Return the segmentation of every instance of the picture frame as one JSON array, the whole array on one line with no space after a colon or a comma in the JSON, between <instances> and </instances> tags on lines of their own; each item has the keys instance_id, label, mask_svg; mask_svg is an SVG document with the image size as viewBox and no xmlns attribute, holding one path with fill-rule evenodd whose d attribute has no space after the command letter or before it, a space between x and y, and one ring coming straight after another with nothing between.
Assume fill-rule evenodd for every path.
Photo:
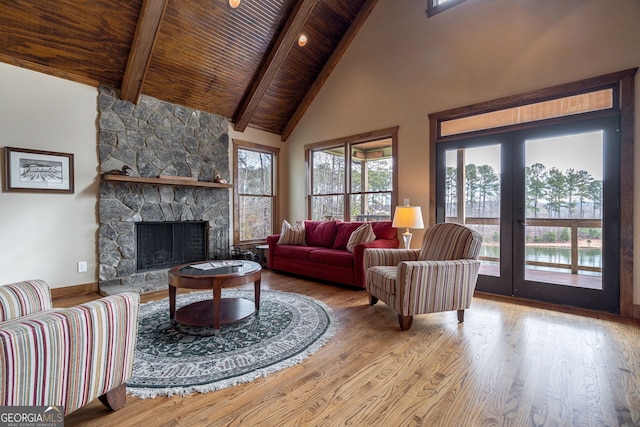
<instances>
[{"instance_id":1,"label":"picture frame","mask_svg":"<svg viewBox=\"0 0 640 427\"><path fill-rule=\"evenodd\" d=\"M4 147L4 192L57 193L74 194L74 155L65 153L9 147Z\"/></svg>"}]
</instances>

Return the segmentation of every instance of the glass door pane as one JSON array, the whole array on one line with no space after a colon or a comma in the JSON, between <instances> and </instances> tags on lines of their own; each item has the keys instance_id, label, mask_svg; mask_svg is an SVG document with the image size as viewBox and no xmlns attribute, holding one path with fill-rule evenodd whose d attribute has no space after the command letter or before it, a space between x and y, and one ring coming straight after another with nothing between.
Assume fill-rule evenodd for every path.
<instances>
[{"instance_id":1,"label":"glass door pane","mask_svg":"<svg viewBox=\"0 0 640 427\"><path fill-rule=\"evenodd\" d=\"M446 150L445 155L446 159L445 196L445 221L464 224L480 233L483 237L483 243L480 256L481 264L480 274L500 277L501 252L500 247L501 223L500 218L501 202L501 144L493 144L484 146Z\"/></svg>"},{"instance_id":2,"label":"glass door pane","mask_svg":"<svg viewBox=\"0 0 640 427\"><path fill-rule=\"evenodd\" d=\"M514 247L514 274L513 281L514 295L555 303L615 312L619 309L619 277L620 265L619 250L620 168L620 140L617 117L581 121L518 132L515 137L514 163L520 164L514 177Z\"/></svg>"},{"instance_id":3,"label":"glass door pane","mask_svg":"<svg viewBox=\"0 0 640 427\"><path fill-rule=\"evenodd\" d=\"M553 137L525 140L525 190L526 216L524 236L525 242L525 258L524 262L525 280L593 289L602 289L602 244L603 130L572 134Z\"/></svg>"}]
</instances>

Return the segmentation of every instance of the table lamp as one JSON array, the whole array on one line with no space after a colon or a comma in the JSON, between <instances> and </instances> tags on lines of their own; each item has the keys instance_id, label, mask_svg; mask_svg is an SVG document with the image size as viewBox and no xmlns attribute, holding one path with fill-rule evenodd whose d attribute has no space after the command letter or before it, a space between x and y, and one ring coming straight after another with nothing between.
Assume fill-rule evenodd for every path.
<instances>
[{"instance_id":1,"label":"table lamp","mask_svg":"<svg viewBox=\"0 0 640 427\"><path fill-rule=\"evenodd\" d=\"M402 234L405 246L405 249L409 249L412 236L409 230L410 228L415 229L420 229L424 228L421 210L420 206L410 206L400 206L396 207L392 225L395 228L404 228L407 230Z\"/></svg>"}]
</instances>

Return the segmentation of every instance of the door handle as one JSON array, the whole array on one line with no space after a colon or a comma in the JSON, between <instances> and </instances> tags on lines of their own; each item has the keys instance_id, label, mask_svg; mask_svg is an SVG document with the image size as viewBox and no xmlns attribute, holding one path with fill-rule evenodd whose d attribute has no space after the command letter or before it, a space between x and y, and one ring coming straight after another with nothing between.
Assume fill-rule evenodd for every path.
<instances>
[{"instance_id":1,"label":"door handle","mask_svg":"<svg viewBox=\"0 0 640 427\"><path fill-rule=\"evenodd\" d=\"M527 226L526 222L522 220L517 220L517 224L518 224L522 226Z\"/></svg>"}]
</instances>

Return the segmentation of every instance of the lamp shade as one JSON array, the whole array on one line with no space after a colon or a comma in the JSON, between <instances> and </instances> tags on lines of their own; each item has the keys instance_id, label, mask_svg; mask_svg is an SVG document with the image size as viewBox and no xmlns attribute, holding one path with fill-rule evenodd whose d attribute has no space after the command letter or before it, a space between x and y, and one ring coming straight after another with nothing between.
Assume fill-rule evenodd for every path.
<instances>
[{"instance_id":1,"label":"lamp shade","mask_svg":"<svg viewBox=\"0 0 640 427\"><path fill-rule=\"evenodd\" d=\"M420 229L424 228L423 220L422 218L421 207L417 206L398 206L396 208L393 220L392 227L397 228L403 228Z\"/></svg>"}]
</instances>

